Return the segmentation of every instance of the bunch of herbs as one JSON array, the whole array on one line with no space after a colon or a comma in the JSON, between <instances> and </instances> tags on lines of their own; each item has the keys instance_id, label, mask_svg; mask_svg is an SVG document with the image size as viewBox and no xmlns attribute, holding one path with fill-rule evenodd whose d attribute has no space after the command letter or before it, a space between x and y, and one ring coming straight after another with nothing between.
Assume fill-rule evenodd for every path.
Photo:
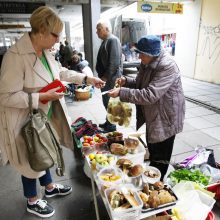
<instances>
[{"instance_id":1,"label":"bunch of herbs","mask_svg":"<svg viewBox=\"0 0 220 220\"><path fill-rule=\"evenodd\" d=\"M209 181L211 177L209 176L204 175L201 171L197 170L181 169L177 170L176 170L170 173L169 176L172 182L177 183L178 183L182 180L195 182L203 185L206 186L209 184Z\"/></svg>"}]
</instances>

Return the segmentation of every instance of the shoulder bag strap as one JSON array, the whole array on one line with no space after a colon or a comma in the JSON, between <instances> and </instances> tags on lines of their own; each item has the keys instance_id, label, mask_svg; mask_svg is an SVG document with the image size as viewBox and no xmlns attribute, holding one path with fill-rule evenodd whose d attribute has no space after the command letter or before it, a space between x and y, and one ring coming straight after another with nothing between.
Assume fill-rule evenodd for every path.
<instances>
[{"instance_id":1,"label":"shoulder bag strap","mask_svg":"<svg viewBox=\"0 0 220 220\"><path fill-rule=\"evenodd\" d=\"M65 168L64 159L63 161L63 156L62 147L61 149L60 144L58 140L51 127L51 125L48 121L48 127L50 130L51 135L52 133L53 139L56 143L55 145L55 149L57 153L56 152L57 156L57 163L56 174L59 176L64 176Z\"/></svg>"},{"instance_id":2,"label":"shoulder bag strap","mask_svg":"<svg viewBox=\"0 0 220 220\"><path fill-rule=\"evenodd\" d=\"M48 119L46 123L48 128L49 129L52 136L51 137L54 143L54 147L56 151L57 161L56 174L59 176L64 176L65 169L65 165L64 162L62 149L58 140L58 137L56 131L52 126L49 121Z\"/></svg>"},{"instance_id":3,"label":"shoulder bag strap","mask_svg":"<svg viewBox=\"0 0 220 220\"><path fill-rule=\"evenodd\" d=\"M28 93L29 107L29 115L31 119L33 115L32 102L32 94L30 93Z\"/></svg>"}]
</instances>

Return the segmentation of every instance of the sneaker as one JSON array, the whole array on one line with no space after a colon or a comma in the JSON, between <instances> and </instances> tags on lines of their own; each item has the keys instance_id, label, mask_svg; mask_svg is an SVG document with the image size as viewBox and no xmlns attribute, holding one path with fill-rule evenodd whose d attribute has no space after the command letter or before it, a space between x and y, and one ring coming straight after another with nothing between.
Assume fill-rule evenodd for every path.
<instances>
[{"instance_id":1,"label":"sneaker","mask_svg":"<svg viewBox=\"0 0 220 220\"><path fill-rule=\"evenodd\" d=\"M39 199L40 200L37 200L36 204L32 205L30 205L27 201L27 210L28 212L36 215L42 218L48 218L54 215L55 211L48 203L47 205L47 201Z\"/></svg>"},{"instance_id":2,"label":"sneaker","mask_svg":"<svg viewBox=\"0 0 220 220\"><path fill-rule=\"evenodd\" d=\"M104 127L103 133L106 133L116 131L116 125L108 125Z\"/></svg>"},{"instance_id":3,"label":"sneaker","mask_svg":"<svg viewBox=\"0 0 220 220\"><path fill-rule=\"evenodd\" d=\"M106 122L102 124L99 124L100 129L101 128L105 128L107 124L107 122Z\"/></svg>"},{"instance_id":4,"label":"sneaker","mask_svg":"<svg viewBox=\"0 0 220 220\"><path fill-rule=\"evenodd\" d=\"M50 192L46 190L45 191L45 196L48 198L53 197L57 195L61 195L61 196L70 194L72 191L72 187L66 185L56 184L55 183L55 188Z\"/></svg>"}]
</instances>

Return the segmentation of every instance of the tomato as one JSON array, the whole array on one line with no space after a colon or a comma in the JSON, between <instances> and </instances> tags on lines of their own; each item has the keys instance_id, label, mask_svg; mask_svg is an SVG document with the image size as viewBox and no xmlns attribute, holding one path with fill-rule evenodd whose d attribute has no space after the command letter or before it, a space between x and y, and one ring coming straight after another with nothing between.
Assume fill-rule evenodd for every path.
<instances>
[{"instance_id":1,"label":"tomato","mask_svg":"<svg viewBox=\"0 0 220 220\"><path fill-rule=\"evenodd\" d=\"M84 140L85 142L89 142L93 140L94 139L90 136L84 136Z\"/></svg>"},{"instance_id":2,"label":"tomato","mask_svg":"<svg viewBox=\"0 0 220 220\"><path fill-rule=\"evenodd\" d=\"M89 143L90 145L94 145L96 143L94 141L90 141Z\"/></svg>"},{"instance_id":3,"label":"tomato","mask_svg":"<svg viewBox=\"0 0 220 220\"><path fill-rule=\"evenodd\" d=\"M83 146L85 147L89 147L91 145L89 143L85 142L83 142Z\"/></svg>"},{"instance_id":4,"label":"tomato","mask_svg":"<svg viewBox=\"0 0 220 220\"><path fill-rule=\"evenodd\" d=\"M89 136L85 139L89 142L93 140L93 138Z\"/></svg>"},{"instance_id":5,"label":"tomato","mask_svg":"<svg viewBox=\"0 0 220 220\"><path fill-rule=\"evenodd\" d=\"M102 140L103 142L107 142L109 140L107 138L103 137L102 136Z\"/></svg>"}]
</instances>

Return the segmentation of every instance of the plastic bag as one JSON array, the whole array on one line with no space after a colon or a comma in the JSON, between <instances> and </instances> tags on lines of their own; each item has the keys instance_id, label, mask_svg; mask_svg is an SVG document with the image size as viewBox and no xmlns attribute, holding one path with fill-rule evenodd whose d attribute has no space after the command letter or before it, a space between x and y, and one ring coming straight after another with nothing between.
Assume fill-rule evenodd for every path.
<instances>
[{"instance_id":1,"label":"plastic bag","mask_svg":"<svg viewBox=\"0 0 220 220\"><path fill-rule=\"evenodd\" d=\"M207 176L211 176L210 184L218 182L220 179L220 169L214 168L207 164L204 164L200 166L200 170L203 174Z\"/></svg>"},{"instance_id":2,"label":"plastic bag","mask_svg":"<svg viewBox=\"0 0 220 220\"><path fill-rule=\"evenodd\" d=\"M130 124L132 113L132 109L131 104L125 102L121 102L119 98L119 97L115 98L110 98L108 105L107 112L107 117L108 121L112 123L113 124L119 124L117 125L128 127Z\"/></svg>"},{"instance_id":3,"label":"plastic bag","mask_svg":"<svg viewBox=\"0 0 220 220\"><path fill-rule=\"evenodd\" d=\"M208 162L211 155L213 156L212 161L214 158L213 151L209 149L207 149L203 147L200 146L195 149L196 153L195 154L190 156L186 158L182 161L179 164L180 167L185 168L190 168L204 164ZM213 161L212 162L213 164Z\"/></svg>"},{"instance_id":4,"label":"plastic bag","mask_svg":"<svg viewBox=\"0 0 220 220\"><path fill-rule=\"evenodd\" d=\"M181 182L179 183L173 187L173 190L177 196L179 200L176 207L184 216L181 220L183 219L186 220L205 220L208 214L212 209L215 202L215 201L212 197L205 193L199 190L195 190L194 187L194 183L188 182Z\"/></svg>"}]
</instances>

